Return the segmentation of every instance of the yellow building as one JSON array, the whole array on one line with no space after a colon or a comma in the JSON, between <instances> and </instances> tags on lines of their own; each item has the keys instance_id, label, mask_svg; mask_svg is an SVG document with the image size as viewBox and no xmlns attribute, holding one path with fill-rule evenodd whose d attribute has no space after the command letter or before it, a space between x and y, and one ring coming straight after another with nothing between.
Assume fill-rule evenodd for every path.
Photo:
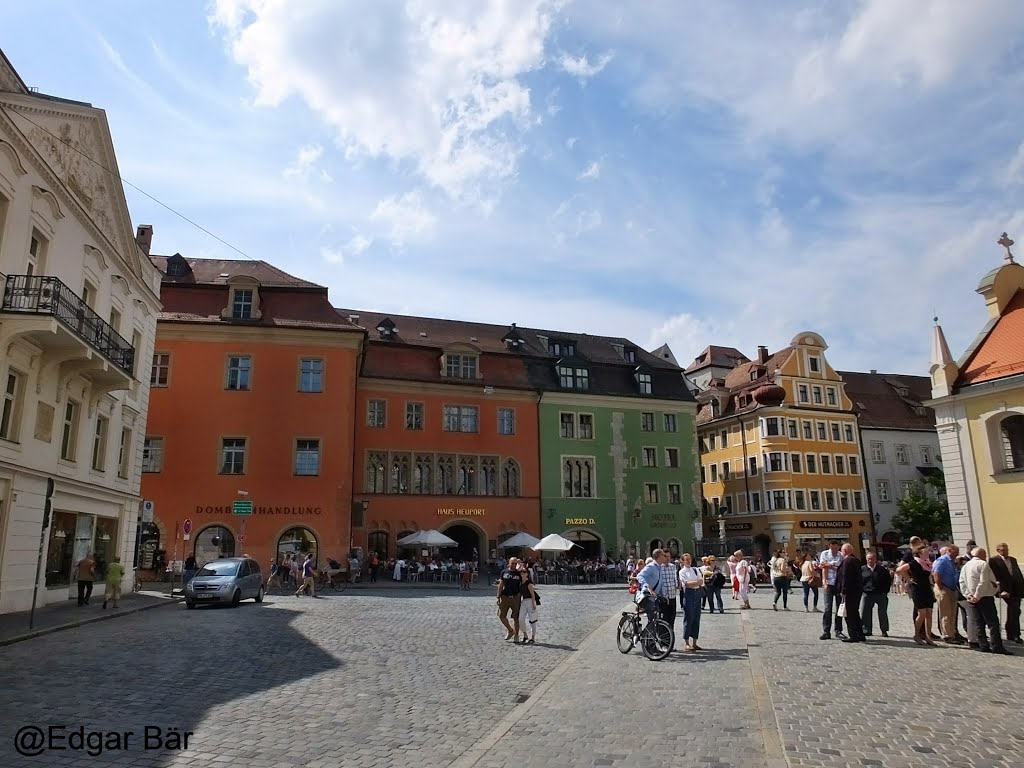
<instances>
[{"instance_id":1,"label":"yellow building","mask_svg":"<svg viewBox=\"0 0 1024 768\"><path fill-rule=\"evenodd\" d=\"M863 460L853 404L845 393L843 381L825 358L826 343L818 333L802 332L785 348L771 355L761 346L756 360L750 361L732 348L708 347L686 371L690 380L698 383L698 432L704 505L704 551L724 551L742 547L765 559L779 546L792 555L801 550L820 552L832 538L865 549L874 540L863 472Z\"/></svg>"},{"instance_id":2,"label":"yellow building","mask_svg":"<svg viewBox=\"0 0 1024 768\"><path fill-rule=\"evenodd\" d=\"M991 318L958 362L953 361L941 327L936 323L933 333L931 376L933 400L927 404L934 408L945 475L954 543L961 545L972 539L992 552L998 543L1008 542L1011 555L1024 556L1024 525L1021 518L1024 507L1024 267L1016 263L1009 248L1014 243L1005 236L998 242L1006 248L1006 263L983 277L977 291L984 299Z\"/></svg>"}]
</instances>

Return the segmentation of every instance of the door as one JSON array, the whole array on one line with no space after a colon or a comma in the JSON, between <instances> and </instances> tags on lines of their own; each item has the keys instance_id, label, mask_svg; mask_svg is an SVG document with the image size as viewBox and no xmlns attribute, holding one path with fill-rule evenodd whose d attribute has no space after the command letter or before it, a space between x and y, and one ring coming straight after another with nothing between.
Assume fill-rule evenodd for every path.
<instances>
[{"instance_id":1,"label":"door","mask_svg":"<svg viewBox=\"0 0 1024 768\"><path fill-rule=\"evenodd\" d=\"M250 585L252 597L257 597L263 582L261 571L258 562L254 560L249 560L250 574Z\"/></svg>"},{"instance_id":2,"label":"door","mask_svg":"<svg viewBox=\"0 0 1024 768\"><path fill-rule=\"evenodd\" d=\"M80 514L77 517L72 562L72 569L93 550L93 542L95 518L91 515ZM77 583L73 578L69 587L69 597L77 597Z\"/></svg>"},{"instance_id":3,"label":"door","mask_svg":"<svg viewBox=\"0 0 1024 768\"><path fill-rule=\"evenodd\" d=\"M248 560L243 560L239 565L238 571L235 582L241 593L241 599L245 599L251 596L250 594L251 572Z\"/></svg>"}]
</instances>

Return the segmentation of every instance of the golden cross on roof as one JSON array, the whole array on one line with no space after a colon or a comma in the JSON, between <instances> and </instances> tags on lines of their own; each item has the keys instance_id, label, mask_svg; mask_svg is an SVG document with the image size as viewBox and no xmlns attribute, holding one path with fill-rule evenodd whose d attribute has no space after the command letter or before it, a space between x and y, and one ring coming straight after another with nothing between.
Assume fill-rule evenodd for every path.
<instances>
[{"instance_id":1,"label":"golden cross on roof","mask_svg":"<svg viewBox=\"0 0 1024 768\"><path fill-rule=\"evenodd\" d=\"M1005 257L1008 263L1015 263L1013 255L1010 248L1014 244L1014 240L1009 238L1006 232L1004 232L1001 237L996 243L1005 247L1007 253Z\"/></svg>"}]
</instances>

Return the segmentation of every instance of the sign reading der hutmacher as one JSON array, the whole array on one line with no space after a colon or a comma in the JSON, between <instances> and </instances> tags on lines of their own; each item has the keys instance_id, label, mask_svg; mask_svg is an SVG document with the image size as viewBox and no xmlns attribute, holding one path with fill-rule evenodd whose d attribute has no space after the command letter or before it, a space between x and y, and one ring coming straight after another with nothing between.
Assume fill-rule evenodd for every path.
<instances>
[{"instance_id":1,"label":"sign reading der hutmacher","mask_svg":"<svg viewBox=\"0 0 1024 768\"><path fill-rule=\"evenodd\" d=\"M304 506L253 506L251 511L244 514L263 515L322 515L322 508L318 506L314 507ZM205 506L197 505L195 509L195 514L220 514L229 515L233 513L233 502L222 506Z\"/></svg>"}]
</instances>

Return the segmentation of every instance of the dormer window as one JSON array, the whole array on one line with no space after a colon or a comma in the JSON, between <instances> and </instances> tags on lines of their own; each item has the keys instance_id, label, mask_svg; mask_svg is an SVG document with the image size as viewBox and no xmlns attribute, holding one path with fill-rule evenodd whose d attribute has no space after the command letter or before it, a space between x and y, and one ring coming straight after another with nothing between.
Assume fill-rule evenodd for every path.
<instances>
[{"instance_id":1,"label":"dormer window","mask_svg":"<svg viewBox=\"0 0 1024 768\"><path fill-rule=\"evenodd\" d=\"M221 311L221 318L235 320L260 320L261 318L259 284L254 278L243 275L228 279L228 295L227 306Z\"/></svg>"},{"instance_id":2,"label":"dormer window","mask_svg":"<svg viewBox=\"0 0 1024 768\"><path fill-rule=\"evenodd\" d=\"M548 351L550 355L561 357L574 357L576 354L576 347L575 343L562 341L548 341Z\"/></svg>"},{"instance_id":3,"label":"dormer window","mask_svg":"<svg viewBox=\"0 0 1024 768\"><path fill-rule=\"evenodd\" d=\"M557 368L560 386L564 389L589 390L589 369L563 365L559 365Z\"/></svg>"},{"instance_id":4,"label":"dormer window","mask_svg":"<svg viewBox=\"0 0 1024 768\"><path fill-rule=\"evenodd\" d=\"M251 289L235 289L232 302L232 311L231 315L233 319L252 319L254 299L254 291Z\"/></svg>"},{"instance_id":5,"label":"dormer window","mask_svg":"<svg viewBox=\"0 0 1024 768\"><path fill-rule=\"evenodd\" d=\"M478 364L478 356L462 354L446 354L446 373L447 377L452 378L473 379L477 378Z\"/></svg>"},{"instance_id":6,"label":"dormer window","mask_svg":"<svg viewBox=\"0 0 1024 768\"><path fill-rule=\"evenodd\" d=\"M624 349L622 354L624 359L627 363L636 364L636 351L633 349L627 348Z\"/></svg>"},{"instance_id":7,"label":"dormer window","mask_svg":"<svg viewBox=\"0 0 1024 768\"><path fill-rule=\"evenodd\" d=\"M390 318L385 318L379 322L376 328L379 334L381 339L389 340L398 334L398 329Z\"/></svg>"},{"instance_id":8,"label":"dormer window","mask_svg":"<svg viewBox=\"0 0 1024 768\"><path fill-rule=\"evenodd\" d=\"M167 276L178 277L183 276L185 272L185 266L181 262L171 261L167 265Z\"/></svg>"},{"instance_id":9,"label":"dormer window","mask_svg":"<svg viewBox=\"0 0 1024 768\"><path fill-rule=\"evenodd\" d=\"M637 383L639 394L644 395L652 395L652 378L650 373L639 368L635 373L634 377Z\"/></svg>"},{"instance_id":10,"label":"dormer window","mask_svg":"<svg viewBox=\"0 0 1024 768\"><path fill-rule=\"evenodd\" d=\"M510 351L516 351L525 345L525 341L519 332L516 326L516 323L512 323L510 329L503 338L502 340Z\"/></svg>"}]
</instances>

